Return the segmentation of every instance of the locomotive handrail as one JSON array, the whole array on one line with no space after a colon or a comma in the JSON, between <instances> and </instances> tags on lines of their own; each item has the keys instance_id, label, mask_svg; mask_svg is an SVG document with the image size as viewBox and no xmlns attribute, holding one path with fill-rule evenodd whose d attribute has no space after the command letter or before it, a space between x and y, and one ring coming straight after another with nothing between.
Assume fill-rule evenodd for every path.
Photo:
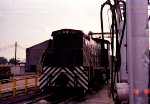
<instances>
[{"instance_id":1,"label":"locomotive handrail","mask_svg":"<svg viewBox=\"0 0 150 104\"><path fill-rule=\"evenodd\" d=\"M38 74L40 74L42 69L43 63L44 58L45 60L45 50L43 50L41 55L40 58L38 65L39 69ZM42 60L42 58L43 58L43 59Z\"/></svg>"},{"instance_id":2,"label":"locomotive handrail","mask_svg":"<svg viewBox=\"0 0 150 104\"><path fill-rule=\"evenodd\" d=\"M84 49L82 48L84 55L86 59L87 63L89 67L89 80L90 78L90 64L88 60Z\"/></svg>"},{"instance_id":3,"label":"locomotive handrail","mask_svg":"<svg viewBox=\"0 0 150 104\"><path fill-rule=\"evenodd\" d=\"M94 64L92 60L90 52L89 51L89 56L92 63L93 69L93 78L94 76Z\"/></svg>"}]
</instances>

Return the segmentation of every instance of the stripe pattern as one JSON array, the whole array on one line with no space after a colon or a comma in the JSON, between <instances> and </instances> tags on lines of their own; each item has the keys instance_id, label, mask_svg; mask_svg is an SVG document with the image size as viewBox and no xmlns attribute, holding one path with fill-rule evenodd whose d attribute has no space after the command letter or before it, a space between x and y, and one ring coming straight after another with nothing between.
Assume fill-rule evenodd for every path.
<instances>
[{"instance_id":1,"label":"stripe pattern","mask_svg":"<svg viewBox=\"0 0 150 104\"><path fill-rule=\"evenodd\" d=\"M39 89L43 90L46 86L55 86L55 84L56 80L61 73L65 73L65 74L68 78L69 80L67 86L70 87L82 87L85 91L88 90L88 84L89 80L88 78L88 74L84 72L84 70L83 66L77 66L75 67L44 67L40 77L39 80Z\"/></svg>"}]
</instances>

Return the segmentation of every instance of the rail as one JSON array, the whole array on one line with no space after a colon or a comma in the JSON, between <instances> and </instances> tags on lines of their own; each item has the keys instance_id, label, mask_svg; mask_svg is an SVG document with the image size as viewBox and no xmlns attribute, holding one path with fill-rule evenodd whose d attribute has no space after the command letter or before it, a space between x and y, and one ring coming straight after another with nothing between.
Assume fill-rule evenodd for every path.
<instances>
[{"instance_id":1,"label":"rail","mask_svg":"<svg viewBox=\"0 0 150 104\"><path fill-rule=\"evenodd\" d=\"M38 73L40 75L42 69L44 58L45 60L45 50L43 50L41 55L40 58L38 65L38 70L39 68Z\"/></svg>"},{"instance_id":2,"label":"rail","mask_svg":"<svg viewBox=\"0 0 150 104\"><path fill-rule=\"evenodd\" d=\"M29 89L30 88L31 88L35 91L39 90L38 89L38 76L36 75L32 76L26 76L20 77L9 79L0 80L0 98L4 98L8 96L8 95L14 97L18 96L16 95L19 94L19 91L22 91L22 94L27 94Z\"/></svg>"},{"instance_id":3,"label":"rail","mask_svg":"<svg viewBox=\"0 0 150 104\"><path fill-rule=\"evenodd\" d=\"M87 56L84 49L82 49L83 51L83 53L85 57L87 63L89 67L89 73L88 71L89 77L89 81L90 79L90 64L88 60Z\"/></svg>"},{"instance_id":4,"label":"rail","mask_svg":"<svg viewBox=\"0 0 150 104\"><path fill-rule=\"evenodd\" d=\"M93 69L92 67L93 71L92 69L93 73L92 71L93 75L92 77L94 78L94 65L93 60L91 56L90 51L89 52L89 57L92 63L92 64Z\"/></svg>"}]
</instances>

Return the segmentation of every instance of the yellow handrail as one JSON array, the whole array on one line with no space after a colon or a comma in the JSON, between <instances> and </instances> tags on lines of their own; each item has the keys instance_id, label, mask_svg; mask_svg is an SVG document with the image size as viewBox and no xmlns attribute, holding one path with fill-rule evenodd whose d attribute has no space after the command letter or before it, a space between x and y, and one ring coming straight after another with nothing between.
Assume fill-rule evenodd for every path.
<instances>
[{"instance_id":1,"label":"yellow handrail","mask_svg":"<svg viewBox=\"0 0 150 104\"><path fill-rule=\"evenodd\" d=\"M89 56L92 63L93 69L93 78L94 76L94 64L92 60L90 52L89 51Z\"/></svg>"},{"instance_id":2,"label":"yellow handrail","mask_svg":"<svg viewBox=\"0 0 150 104\"><path fill-rule=\"evenodd\" d=\"M27 93L28 83L28 79L26 77L25 79L25 93Z\"/></svg>"},{"instance_id":3,"label":"yellow handrail","mask_svg":"<svg viewBox=\"0 0 150 104\"><path fill-rule=\"evenodd\" d=\"M87 57L85 52L83 48L82 48L86 61L89 67L89 81L90 79L90 64Z\"/></svg>"},{"instance_id":4,"label":"yellow handrail","mask_svg":"<svg viewBox=\"0 0 150 104\"><path fill-rule=\"evenodd\" d=\"M12 96L15 97L17 96L17 91L22 90L24 89L25 91L25 93L23 92L25 94L27 94L28 90L28 88L32 87L36 88L35 89L36 92L38 88L38 76L31 76L33 77L29 76L31 77L26 77L18 79L8 79L8 83L13 83L11 84L7 84L10 86L5 87L6 82L5 84L3 84L1 83L3 80L0 80L0 97L1 99L3 97L3 93L5 96L5 93L10 92L11 93L12 91ZM20 81L24 81L24 84L22 85L20 85ZM32 83L28 81L30 81L35 81ZM4 80L5 82L6 80L7 79Z\"/></svg>"},{"instance_id":5,"label":"yellow handrail","mask_svg":"<svg viewBox=\"0 0 150 104\"><path fill-rule=\"evenodd\" d=\"M39 67L38 76L40 74L42 69L41 68L43 65L43 61L45 58L45 50L43 50L39 60L38 69Z\"/></svg>"},{"instance_id":6,"label":"yellow handrail","mask_svg":"<svg viewBox=\"0 0 150 104\"><path fill-rule=\"evenodd\" d=\"M38 87L37 86L38 80L38 76L36 76L35 79L35 91L37 91Z\"/></svg>"},{"instance_id":7,"label":"yellow handrail","mask_svg":"<svg viewBox=\"0 0 150 104\"><path fill-rule=\"evenodd\" d=\"M16 97L16 79L13 79L13 97Z\"/></svg>"}]
</instances>

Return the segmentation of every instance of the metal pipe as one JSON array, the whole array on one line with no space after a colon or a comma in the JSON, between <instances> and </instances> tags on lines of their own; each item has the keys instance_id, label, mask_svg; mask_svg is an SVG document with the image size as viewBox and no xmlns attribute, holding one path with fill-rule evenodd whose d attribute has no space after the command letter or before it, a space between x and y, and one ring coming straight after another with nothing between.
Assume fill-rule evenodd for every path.
<instances>
[{"instance_id":1,"label":"metal pipe","mask_svg":"<svg viewBox=\"0 0 150 104\"><path fill-rule=\"evenodd\" d=\"M128 74L129 72L128 76L129 90L129 102L130 104L134 104L134 102L133 97L134 99L133 92L133 71L132 68L133 70L132 65L133 61L132 60L132 56L131 58L132 54L131 55L132 51L132 44L131 33L132 35L131 29L132 25L131 27L131 20L132 22L130 15L131 11L130 13L131 6L130 2L132 1L128 0L127 0L126 5L126 10L127 8L126 12L127 24L127 36L128 34L127 41L128 39L127 48L127 56L128 62L127 60L128 70Z\"/></svg>"},{"instance_id":2,"label":"metal pipe","mask_svg":"<svg viewBox=\"0 0 150 104\"><path fill-rule=\"evenodd\" d=\"M125 45L127 44L126 40L127 38L125 34L126 34L126 27L124 33L124 38L123 38L120 50L121 52L121 60L120 73L120 81L123 82L127 82L128 80L128 73L126 67L127 69L126 65L127 67L127 63L126 59L127 61L126 54L127 56L126 52L127 54L126 50L127 46ZM122 37L123 33L122 35L124 21L121 21L120 24L119 28L120 26L119 30L120 32L120 37Z\"/></svg>"},{"instance_id":3,"label":"metal pipe","mask_svg":"<svg viewBox=\"0 0 150 104\"><path fill-rule=\"evenodd\" d=\"M144 94L143 91L148 88L148 68L144 67L145 63L143 58L145 55L145 53L148 48L148 33L145 32L148 30L148 5L147 1L139 0L127 0L127 31L128 35L127 40L128 38L128 43L127 47L128 49L127 53L128 57L127 56L128 60L129 80L129 90L130 88L129 103L132 104L147 104L148 102L148 95ZM133 94L133 90L135 89L138 89L138 93L137 94Z\"/></svg>"}]
</instances>

